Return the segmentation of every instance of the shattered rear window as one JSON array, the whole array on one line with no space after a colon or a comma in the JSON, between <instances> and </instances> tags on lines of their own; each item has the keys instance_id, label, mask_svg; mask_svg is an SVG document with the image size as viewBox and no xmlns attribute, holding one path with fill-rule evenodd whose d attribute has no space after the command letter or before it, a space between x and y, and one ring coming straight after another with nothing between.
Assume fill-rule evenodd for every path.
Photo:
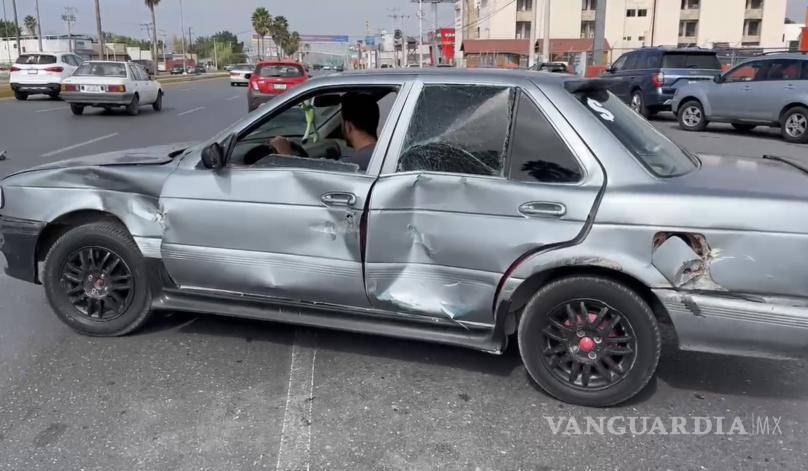
<instances>
[{"instance_id":1,"label":"shattered rear window","mask_svg":"<svg viewBox=\"0 0 808 471\"><path fill-rule=\"evenodd\" d=\"M504 164L514 107L515 89L507 87L464 85L426 85L418 101L406 136L402 154L399 160L397 171L402 172L423 170L427 171L494 176L504 176Z\"/></svg>"}]
</instances>

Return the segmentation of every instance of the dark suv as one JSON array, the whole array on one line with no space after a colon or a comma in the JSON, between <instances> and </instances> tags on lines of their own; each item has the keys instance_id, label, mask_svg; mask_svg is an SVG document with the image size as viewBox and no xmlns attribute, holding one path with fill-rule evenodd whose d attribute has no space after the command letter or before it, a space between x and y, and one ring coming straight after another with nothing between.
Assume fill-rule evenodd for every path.
<instances>
[{"instance_id":1,"label":"dark suv","mask_svg":"<svg viewBox=\"0 0 808 471\"><path fill-rule=\"evenodd\" d=\"M714 51L698 49L673 49L654 47L632 51L620 56L604 74L604 78L616 79L614 84L609 86L610 90L646 118L661 111L670 111L673 96L678 88L695 81L710 80L721 73L721 65Z\"/></svg>"}]
</instances>

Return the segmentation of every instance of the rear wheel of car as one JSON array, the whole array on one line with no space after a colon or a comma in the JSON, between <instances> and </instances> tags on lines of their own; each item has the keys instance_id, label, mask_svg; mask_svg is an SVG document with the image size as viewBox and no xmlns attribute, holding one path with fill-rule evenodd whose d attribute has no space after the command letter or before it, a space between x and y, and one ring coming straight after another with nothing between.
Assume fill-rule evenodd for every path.
<instances>
[{"instance_id":1,"label":"rear wheel of car","mask_svg":"<svg viewBox=\"0 0 808 471\"><path fill-rule=\"evenodd\" d=\"M156 100L152 105L153 110L158 112L162 110L163 93L160 89L160 91L158 91L158 95Z\"/></svg>"},{"instance_id":2,"label":"rear wheel of car","mask_svg":"<svg viewBox=\"0 0 808 471\"><path fill-rule=\"evenodd\" d=\"M645 104L644 98L642 93L640 90L636 90L632 95L631 99L630 106L633 110L642 116L648 118L649 114L648 110Z\"/></svg>"},{"instance_id":3,"label":"rear wheel of car","mask_svg":"<svg viewBox=\"0 0 808 471\"><path fill-rule=\"evenodd\" d=\"M75 115L82 115L84 111L85 107L84 105L74 104L70 104L71 112Z\"/></svg>"},{"instance_id":4,"label":"rear wheel of car","mask_svg":"<svg viewBox=\"0 0 808 471\"><path fill-rule=\"evenodd\" d=\"M120 336L135 330L146 322L150 314L151 299L144 260L135 242L123 227L116 223L100 222L77 227L68 231L55 242L45 259L44 282L47 297L57 316L73 329L83 334L95 336Z\"/></svg>"},{"instance_id":5,"label":"rear wheel of car","mask_svg":"<svg viewBox=\"0 0 808 471\"><path fill-rule=\"evenodd\" d=\"M782 123L781 132L784 139L789 142L798 143L808 143L808 108L799 106L790 109L784 114Z\"/></svg>"},{"instance_id":6,"label":"rear wheel of car","mask_svg":"<svg viewBox=\"0 0 808 471\"><path fill-rule=\"evenodd\" d=\"M692 100L682 104L679 108L677 117L681 128L690 131L701 131L705 129L708 123L704 111L703 107L699 101Z\"/></svg>"},{"instance_id":7,"label":"rear wheel of car","mask_svg":"<svg viewBox=\"0 0 808 471\"><path fill-rule=\"evenodd\" d=\"M23 101L27 100L28 96L26 93L16 91L15 90L14 95L17 100Z\"/></svg>"},{"instance_id":8,"label":"rear wheel of car","mask_svg":"<svg viewBox=\"0 0 808 471\"><path fill-rule=\"evenodd\" d=\"M53 100L57 100L61 97L60 96L59 92L55 92L53 93L49 93L48 96Z\"/></svg>"},{"instance_id":9,"label":"rear wheel of car","mask_svg":"<svg viewBox=\"0 0 808 471\"><path fill-rule=\"evenodd\" d=\"M732 127L737 130L743 132L749 132L756 128L757 127L756 125L739 123L731 123Z\"/></svg>"},{"instance_id":10,"label":"rear wheel of car","mask_svg":"<svg viewBox=\"0 0 808 471\"><path fill-rule=\"evenodd\" d=\"M126 113L133 116L138 114L139 112L139 96L135 94L132 99L132 100L126 107Z\"/></svg>"},{"instance_id":11,"label":"rear wheel of car","mask_svg":"<svg viewBox=\"0 0 808 471\"><path fill-rule=\"evenodd\" d=\"M660 355L661 337L656 320L648 304L630 288L606 278L586 276L579 276L560 279L546 286L536 293L526 306L519 324L518 338L521 357L529 374L542 389L557 399L574 404L599 407L611 406L630 399L643 389L654 375Z\"/></svg>"}]
</instances>

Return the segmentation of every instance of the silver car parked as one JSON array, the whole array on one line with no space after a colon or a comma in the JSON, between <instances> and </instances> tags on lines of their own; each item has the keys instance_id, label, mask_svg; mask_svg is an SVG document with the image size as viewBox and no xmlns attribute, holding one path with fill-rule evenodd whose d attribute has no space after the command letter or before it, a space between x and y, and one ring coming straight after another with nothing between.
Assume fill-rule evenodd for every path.
<instances>
[{"instance_id":1,"label":"silver car parked","mask_svg":"<svg viewBox=\"0 0 808 471\"><path fill-rule=\"evenodd\" d=\"M757 57L741 64L710 82L698 81L678 89L673 99L672 108L682 128L691 131L700 131L705 129L709 122L729 122L738 130L749 131L760 125L780 127L783 138L789 142L808 143L808 54L778 54Z\"/></svg>"},{"instance_id":2,"label":"silver car parked","mask_svg":"<svg viewBox=\"0 0 808 471\"><path fill-rule=\"evenodd\" d=\"M205 142L110 153L41 166L11 176L1 181L0 232L9 275L43 285L56 315L78 332L98 336L120 336L143 326L153 310L176 310L246 317L430 341L500 353L515 339L528 373L548 394L573 403L604 407L630 399L651 381L661 355L660 324L673 325L681 349L758 356L801 356L808 345L808 265L804 258L808 240L808 168L785 159L737 159L689 155L604 88L604 81L533 72L404 69L328 76L308 81ZM376 144L352 150L358 128ZM367 107L363 113L343 108L348 96ZM277 146L294 150L281 156Z\"/></svg>"}]
</instances>

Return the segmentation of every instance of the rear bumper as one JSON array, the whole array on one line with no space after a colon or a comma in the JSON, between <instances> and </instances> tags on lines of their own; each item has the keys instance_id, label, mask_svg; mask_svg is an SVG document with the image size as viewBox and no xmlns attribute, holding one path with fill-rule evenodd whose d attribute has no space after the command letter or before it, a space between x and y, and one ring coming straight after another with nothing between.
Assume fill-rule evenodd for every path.
<instances>
[{"instance_id":1,"label":"rear bumper","mask_svg":"<svg viewBox=\"0 0 808 471\"><path fill-rule=\"evenodd\" d=\"M47 94L52 93L60 93L60 83L34 83L14 82L10 84L13 91L17 92L32 93L43 93Z\"/></svg>"},{"instance_id":2,"label":"rear bumper","mask_svg":"<svg viewBox=\"0 0 808 471\"><path fill-rule=\"evenodd\" d=\"M245 78L246 77L235 76L231 76L230 79L231 83L247 84L249 83L249 79Z\"/></svg>"},{"instance_id":3,"label":"rear bumper","mask_svg":"<svg viewBox=\"0 0 808 471\"><path fill-rule=\"evenodd\" d=\"M808 300L784 299L760 301L711 294L689 293L672 290L661 289L654 291L666 308L673 322L681 350L687 350L756 357L771 357L804 358L808 355Z\"/></svg>"},{"instance_id":4,"label":"rear bumper","mask_svg":"<svg viewBox=\"0 0 808 471\"><path fill-rule=\"evenodd\" d=\"M646 99L646 106L654 109L658 111L666 110L670 110L673 97L675 93L668 93L665 91L658 88L656 93L647 94Z\"/></svg>"},{"instance_id":5,"label":"rear bumper","mask_svg":"<svg viewBox=\"0 0 808 471\"><path fill-rule=\"evenodd\" d=\"M34 283L37 283L37 272L36 249L37 241L42 230L45 226L44 222L10 218L0 216L0 249L7 260L6 274L11 277Z\"/></svg>"},{"instance_id":6,"label":"rear bumper","mask_svg":"<svg viewBox=\"0 0 808 471\"><path fill-rule=\"evenodd\" d=\"M251 111L257 108L261 105L284 93L285 90L281 91L280 89L277 93L266 93L256 92L250 88L248 95L248 106L250 111Z\"/></svg>"},{"instance_id":7,"label":"rear bumper","mask_svg":"<svg viewBox=\"0 0 808 471\"><path fill-rule=\"evenodd\" d=\"M87 105L87 106L120 105L128 105L132 100L134 94L132 92L122 93L102 93L64 92L61 95L63 100L69 103Z\"/></svg>"}]
</instances>

